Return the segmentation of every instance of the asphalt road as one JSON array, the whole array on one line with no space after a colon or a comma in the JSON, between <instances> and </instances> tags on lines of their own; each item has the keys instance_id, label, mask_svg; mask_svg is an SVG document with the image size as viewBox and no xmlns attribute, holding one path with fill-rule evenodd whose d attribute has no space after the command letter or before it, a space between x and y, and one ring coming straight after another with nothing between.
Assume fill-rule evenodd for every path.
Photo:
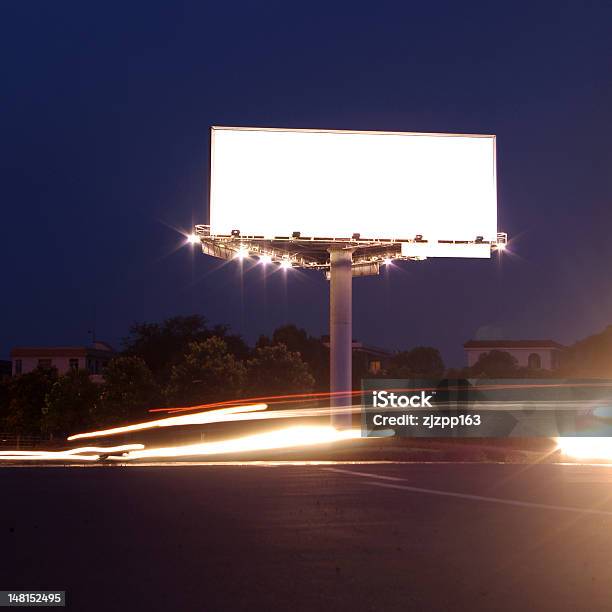
<instances>
[{"instance_id":1,"label":"asphalt road","mask_svg":"<svg viewBox=\"0 0 612 612\"><path fill-rule=\"evenodd\" d=\"M322 466L175 466L0 468L0 589L66 590L69 609L81 611L165 610L189 611L250 610L612 610L612 468L605 467L548 465L528 466L493 464L341 464Z\"/></svg>"}]
</instances>

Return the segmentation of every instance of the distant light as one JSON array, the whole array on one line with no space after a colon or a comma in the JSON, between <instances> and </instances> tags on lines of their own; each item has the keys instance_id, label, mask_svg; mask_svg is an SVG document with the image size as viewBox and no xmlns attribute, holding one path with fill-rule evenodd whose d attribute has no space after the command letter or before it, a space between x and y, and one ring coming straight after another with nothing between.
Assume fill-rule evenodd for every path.
<instances>
[{"instance_id":1,"label":"distant light","mask_svg":"<svg viewBox=\"0 0 612 612\"><path fill-rule=\"evenodd\" d=\"M187 243L192 244L196 244L200 243L200 239L198 235L193 233L192 233L187 236Z\"/></svg>"},{"instance_id":2,"label":"distant light","mask_svg":"<svg viewBox=\"0 0 612 612\"><path fill-rule=\"evenodd\" d=\"M271 256L267 255L261 255L259 259L260 263L261 263L264 265L270 264L272 263L272 259Z\"/></svg>"},{"instance_id":3,"label":"distant light","mask_svg":"<svg viewBox=\"0 0 612 612\"><path fill-rule=\"evenodd\" d=\"M290 260L286 259L283 259L280 264L282 269L288 269L292 268L292 264Z\"/></svg>"},{"instance_id":4,"label":"distant light","mask_svg":"<svg viewBox=\"0 0 612 612\"><path fill-rule=\"evenodd\" d=\"M249 255L249 249L241 245L235 255L235 258L242 260L248 257Z\"/></svg>"},{"instance_id":5,"label":"distant light","mask_svg":"<svg viewBox=\"0 0 612 612\"><path fill-rule=\"evenodd\" d=\"M506 250L506 245L507 244L499 242L501 243L496 243L496 250L498 251L502 251Z\"/></svg>"},{"instance_id":6,"label":"distant light","mask_svg":"<svg viewBox=\"0 0 612 612\"><path fill-rule=\"evenodd\" d=\"M393 261L392 258L387 258L389 257L385 258L384 259L383 261L384 265L388 266L392 265Z\"/></svg>"}]
</instances>

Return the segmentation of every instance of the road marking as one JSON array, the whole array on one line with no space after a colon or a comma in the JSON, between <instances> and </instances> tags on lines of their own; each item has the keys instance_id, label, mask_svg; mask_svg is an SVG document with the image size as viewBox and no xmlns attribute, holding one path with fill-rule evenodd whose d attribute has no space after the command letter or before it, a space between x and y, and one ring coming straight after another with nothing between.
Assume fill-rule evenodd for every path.
<instances>
[{"instance_id":1,"label":"road marking","mask_svg":"<svg viewBox=\"0 0 612 612\"><path fill-rule=\"evenodd\" d=\"M569 512L583 514L591 514L607 516L612 516L612 511L601 510L568 506L562 506L502 498L482 496L478 495L433 489L424 488L407 485L395 484L373 481L375 482L365 482L366 485L403 490L418 493L457 498L522 507ZM335 468L323 468L327 471L330 471L381 480L406 481L406 479L375 474Z\"/></svg>"}]
</instances>

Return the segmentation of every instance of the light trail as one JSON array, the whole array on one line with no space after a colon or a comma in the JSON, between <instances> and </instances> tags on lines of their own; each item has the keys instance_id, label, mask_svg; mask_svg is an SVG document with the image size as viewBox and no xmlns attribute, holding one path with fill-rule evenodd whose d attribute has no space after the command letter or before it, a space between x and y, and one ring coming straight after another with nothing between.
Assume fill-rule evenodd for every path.
<instances>
[{"instance_id":1,"label":"light trail","mask_svg":"<svg viewBox=\"0 0 612 612\"><path fill-rule=\"evenodd\" d=\"M157 408L149 409L150 413L163 412L172 413L216 408L246 404L264 403L269 404L281 402L284 403L292 403L310 400L327 399L331 397L353 396L361 394L361 391L343 391L339 392L321 392L290 394L267 396L262 396L229 400L205 404L183 407Z\"/></svg>"},{"instance_id":2,"label":"light trail","mask_svg":"<svg viewBox=\"0 0 612 612\"><path fill-rule=\"evenodd\" d=\"M577 459L591 459L612 460L612 438L588 437L564 437L556 439L558 448L564 454Z\"/></svg>"},{"instance_id":3,"label":"light trail","mask_svg":"<svg viewBox=\"0 0 612 612\"><path fill-rule=\"evenodd\" d=\"M103 456L119 453L126 453L141 450L146 447L142 444L128 444L119 446L105 447L83 447L60 451L20 451L16 450L8 451L0 451L0 461L72 461L76 460L81 461L97 461Z\"/></svg>"},{"instance_id":4,"label":"light trail","mask_svg":"<svg viewBox=\"0 0 612 612\"><path fill-rule=\"evenodd\" d=\"M331 426L299 426L283 428L269 432L236 438L222 441L130 451L122 456L108 458L117 461L128 461L136 459L167 458L203 456L304 447L360 438L362 430L358 429L337 430Z\"/></svg>"},{"instance_id":5,"label":"light trail","mask_svg":"<svg viewBox=\"0 0 612 612\"><path fill-rule=\"evenodd\" d=\"M311 400L323 400L333 398L362 396L364 390L348 390L335 392L321 392L263 396L224 401L185 407L155 408L148 410L152 413L161 412L172 413L218 408L243 404L265 403L269 405L276 403L288 404ZM398 393L407 392L434 391L465 391L470 392L500 390L507 390L577 388L612 388L611 382L576 383L560 382L562 383L526 383L509 385L505 384L481 384L476 386L454 385L443 387L436 386L401 388L392 388L384 389L385 391Z\"/></svg>"},{"instance_id":6,"label":"light trail","mask_svg":"<svg viewBox=\"0 0 612 612\"><path fill-rule=\"evenodd\" d=\"M155 428L180 426L198 424L206 424L231 420L230 416L240 413L248 413L266 410L267 404L255 404L249 405L230 407L212 411L205 411L194 414L184 415L149 421L97 431L76 434L68 437L68 441L80 439L103 437L131 432L147 430Z\"/></svg>"},{"instance_id":7,"label":"light trail","mask_svg":"<svg viewBox=\"0 0 612 612\"><path fill-rule=\"evenodd\" d=\"M148 449L142 444L134 444L109 447L83 447L62 451L6 451L0 453L0 460L17 462L24 461L76 461L93 462L105 459L117 462L125 462L141 459L162 459L184 457L199 457L218 455L299 448L333 443L346 440L361 438L361 429L336 430L333 426L295 426L282 428L267 432L219 441Z\"/></svg>"},{"instance_id":8,"label":"light trail","mask_svg":"<svg viewBox=\"0 0 612 612\"><path fill-rule=\"evenodd\" d=\"M361 410L361 405L355 405L339 408L331 408L327 407L298 409L263 412L268 407L264 404L250 406L245 406L202 412L150 421L103 430L77 434L70 436L67 440L104 437L138 431L142 431L160 427L169 427L204 424L235 422L246 421L317 417L318 416L326 417L332 414L356 413Z\"/></svg>"}]
</instances>

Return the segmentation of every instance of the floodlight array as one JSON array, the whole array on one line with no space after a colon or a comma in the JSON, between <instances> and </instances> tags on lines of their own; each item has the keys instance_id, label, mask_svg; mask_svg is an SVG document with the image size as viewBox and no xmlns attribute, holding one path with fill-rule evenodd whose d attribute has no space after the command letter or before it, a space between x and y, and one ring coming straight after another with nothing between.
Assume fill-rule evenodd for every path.
<instances>
[{"instance_id":1,"label":"floodlight array","mask_svg":"<svg viewBox=\"0 0 612 612\"><path fill-rule=\"evenodd\" d=\"M244 235L237 229L226 235L211 235L209 225L196 225L193 236L197 236L204 253L224 260L255 258L263 265L277 265L284 269L296 268L328 270L330 265L329 256L330 249L345 249L353 251L353 263L354 273L358 275L377 274L380 265L390 266L394 260L405 260L418 261L427 259L429 252L454 253L461 257L461 251L466 252L476 249L481 253L488 253L488 249L495 251L504 251L508 236L504 233L498 233L496 241L485 241L481 236L477 236L471 241L436 240L430 242L422 234L406 239L361 239L358 233L349 238L313 237L304 237L297 231L290 236L280 236L272 238L266 238L262 236Z\"/></svg>"}]
</instances>

